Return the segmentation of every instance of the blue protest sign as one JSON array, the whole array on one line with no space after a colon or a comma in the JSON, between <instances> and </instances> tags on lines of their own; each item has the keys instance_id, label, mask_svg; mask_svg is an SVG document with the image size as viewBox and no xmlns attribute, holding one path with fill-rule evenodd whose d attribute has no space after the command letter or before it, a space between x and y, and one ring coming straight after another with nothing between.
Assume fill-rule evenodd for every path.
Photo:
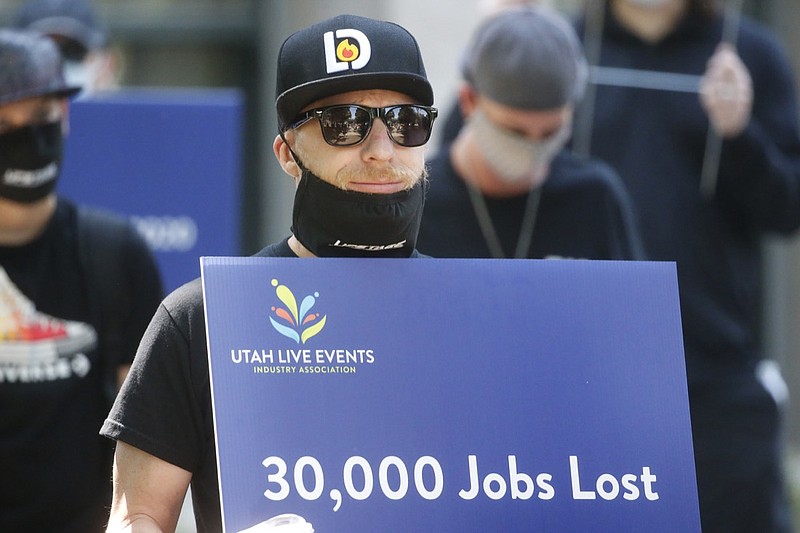
<instances>
[{"instance_id":1,"label":"blue protest sign","mask_svg":"<svg viewBox=\"0 0 800 533\"><path fill-rule=\"evenodd\" d=\"M77 100L70 106L70 129L65 146L64 166L59 183L59 193L80 203L104 207L128 216L152 248L161 270L165 288L169 291L199 275L198 258L202 255L237 255L239 246L242 96L238 91L227 89L126 89Z\"/></svg>"},{"instance_id":2,"label":"blue protest sign","mask_svg":"<svg viewBox=\"0 0 800 533\"><path fill-rule=\"evenodd\" d=\"M296 515L317 532L427 531L446 532L675 532L700 532L675 268L673 263L532 260L203 258L202 264L214 412L225 532L239 532L277 516Z\"/></svg>"}]
</instances>

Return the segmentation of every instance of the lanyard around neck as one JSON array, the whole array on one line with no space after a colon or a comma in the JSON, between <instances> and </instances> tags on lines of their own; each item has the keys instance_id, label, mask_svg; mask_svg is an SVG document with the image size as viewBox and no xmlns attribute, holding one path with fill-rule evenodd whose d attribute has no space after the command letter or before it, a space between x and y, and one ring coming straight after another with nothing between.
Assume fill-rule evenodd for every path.
<instances>
[{"instance_id":1,"label":"lanyard around neck","mask_svg":"<svg viewBox=\"0 0 800 533\"><path fill-rule=\"evenodd\" d=\"M495 227L492 221L485 199L480 191L472 183L466 183L472 207L491 255L495 258L506 258ZM515 251L514 258L526 258L530 249L541 193L541 187L535 187L528 195Z\"/></svg>"}]
</instances>

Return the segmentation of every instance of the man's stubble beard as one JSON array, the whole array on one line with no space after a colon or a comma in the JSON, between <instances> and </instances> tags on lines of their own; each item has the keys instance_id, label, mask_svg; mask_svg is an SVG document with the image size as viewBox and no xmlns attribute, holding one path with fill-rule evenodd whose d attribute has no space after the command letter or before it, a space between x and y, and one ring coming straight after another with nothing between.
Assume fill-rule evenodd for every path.
<instances>
[{"instance_id":1,"label":"man's stubble beard","mask_svg":"<svg viewBox=\"0 0 800 533\"><path fill-rule=\"evenodd\" d=\"M338 170L330 183L344 190L348 190L347 183L354 181L367 181L377 183L384 181L399 181L403 183L403 190L409 190L421 181L427 185L428 173L428 167L423 163L420 170L415 170L407 165L386 163L380 166L368 165L359 162L357 167L349 165ZM298 135L296 139L294 151L300 160L301 168L305 168L325 181L329 181L327 176L323 176L316 167L316 162L308 158Z\"/></svg>"}]
</instances>

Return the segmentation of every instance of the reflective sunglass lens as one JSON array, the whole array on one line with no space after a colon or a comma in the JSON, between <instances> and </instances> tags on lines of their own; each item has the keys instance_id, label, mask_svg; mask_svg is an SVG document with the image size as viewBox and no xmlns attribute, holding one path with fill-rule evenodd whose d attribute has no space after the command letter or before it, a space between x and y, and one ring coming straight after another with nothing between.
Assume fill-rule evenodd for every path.
<instances>
[{"instance_id":1,"label":"reflective sunglass lens","mask_svg":"<svg viewBox=\"0 0 800 533\"><path fill-rule=\"evenodd\" d=\"M320 119L324 137L327 143L338 146L345 146L357 144L362 141L369 129L370 125L370 116L367 110L354 106L336 106L324 110Z\"/></svg>"},{"instance_id":2,"label":"reflective sunglass lens","mask_svg":"<svg viewBox=\"0 0 800 533\"><path fill-rule=\"evenodd\" d=\"M416 147L425 144L429 139L435 112L427 108L411 104L405 104L379 109L373 109L355 105L339 105L320 109L315 111L319 119L324 139L328 144L336 146L349 146L361 143L371 130L373 121L380 116L384 123L391 139L400 146L409 147Z\"/></svg>"},{"instance_id":3,"label":"reflective sunglass lens","mask_svg":"<svg viewBox=\"0 0 800 533\"><path fill-rule=\"evenodd\" d=\"M386 118L387 127L390 135L395 142L401 146L410 147L420 146L426 143L429 137L431 128L431 119L430 114L427 109L415 106L398 106L387 109Z\"/></svg>"}]
</instances>

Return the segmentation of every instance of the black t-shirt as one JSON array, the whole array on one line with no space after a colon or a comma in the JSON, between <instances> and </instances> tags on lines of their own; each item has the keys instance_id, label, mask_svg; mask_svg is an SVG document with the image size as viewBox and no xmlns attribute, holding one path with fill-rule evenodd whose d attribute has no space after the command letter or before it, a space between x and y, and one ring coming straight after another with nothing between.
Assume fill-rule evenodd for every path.
<instances>
[{"instance_id":1,"label":"black t-shirt","mask_svg":"<svg viewBox=\"0 0 800 533\"><path fill-rule=\"evenodd\" d=\"M167 297L157 311L140 345L131 372L101 430L102 435L124 442L192 473L191 490L196 523L199 532L221 532L221 518L204 314L201 282L199 278L179 288ZM297 257L288 245L288 238L263 249L255 255L259 257ZM411 258L422 257L415 249Z\"/></svg>"},{"instance_id":2,"label":"black t-shirt","mask_svg":"<svg viewBox=\"0 0 800 533\"><path fill-rule=\"evenodd\" d=\"M637 225L628 194L619 178L610 167L597 161L578 158L564 151L552 162L547 180L542 187L528 258L567 258L623 260L644 259ZM418 242L419 251L435 257L452 257L469 258L492 257L471 203L466 185L453 168L450 158L450 146L445 146L429 162L429 185ZM485 198L490 216L506 257L513 257L516 247L529 194L506 198Z\"/></svg>"},{"instance_id":3,"label":"black t-shirt","mask_svg":"<svg viewBox=\"0 0 800 533\"><path fill-rule=\"evenodd\" d=\"M108 409L105 385L108 354L100 352L98 340L103 333L88 295L93 281L81 262L76 205L60 200L54 215L42 235L30 244L16 247L0 247L0 418L0 531L34 531L95 532L103 530L110 502L111 448L108 442L96 434ZM120 290L119 295L136 294L136 301L120 300L117 307L125 316L124 346L130 347L128 355L118 363L130 363L139 340L162 295L159 276L152 257L143 240L130 228L119 245L135 276L130 278L130 291Z\"/></svg>"}]
</instances>

